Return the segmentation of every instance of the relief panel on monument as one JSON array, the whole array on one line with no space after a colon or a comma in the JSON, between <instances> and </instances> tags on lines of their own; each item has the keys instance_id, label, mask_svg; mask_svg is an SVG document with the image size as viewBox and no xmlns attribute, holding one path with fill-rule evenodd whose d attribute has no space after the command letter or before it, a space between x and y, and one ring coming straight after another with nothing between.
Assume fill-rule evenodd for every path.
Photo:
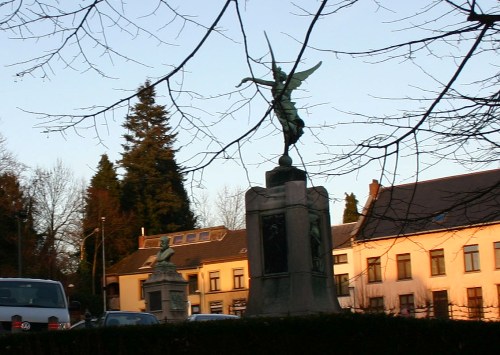
<instances>
[{"instance_id":1,"label":"relief panel on monument","mask_svg":"<svg viewBox=\"0 0 500 355\"><path fill-rule=\"evenodd\" d=\"M262 241L264 261L264 273L269 274L287 272L288 270L288 255L286 233L286 225L284 212L279 214L267 215L262 216L262 221L261 225L262 231Z\"/></svg>"},{"instance_id":2,"label":"relief panel on monument","mask_svg":"<svg viewBox=\"0 0 500 355\"><path fill-rule=\"evenodd\" d=\"M159 290L157 291L150 292L148 293L149 301L149 310L152 311L161 311L162 309L162 300L161 291Z\"/></svg>"},{"instance_id":3,"label":"relief panel on monument","mask_svg":"<svg viewBox=\"0 0 500 355\"><path fill-rule=\"evenodd\" d=\"M325 255L322 252L322 239L320 225L320 216L314 213L309 213L309 221L310 225L309 232L311 251L312 267L312 271L319 272L323 273L325 271L324 264Z\"/></svg>"},{"instance_id":4,"label":"relief panel on monument","mask_svg":"<svg viewBox=\"0 0 500 355\"><path fill-rule=\"evenodd\" d=\"M186 307L186 299L187 299L184 292L182 291L170 290L170 309L173 310L184 310Z\"/></svg>"}]
</instances>

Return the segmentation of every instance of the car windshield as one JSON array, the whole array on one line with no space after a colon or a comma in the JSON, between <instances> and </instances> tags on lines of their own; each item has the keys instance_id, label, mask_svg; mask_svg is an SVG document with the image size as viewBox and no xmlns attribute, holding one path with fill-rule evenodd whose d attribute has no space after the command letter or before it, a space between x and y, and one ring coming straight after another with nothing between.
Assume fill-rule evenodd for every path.
<instances>
[{"instance_id":1,"label":"car windshield","mask_svg":"<svg viewBox=\"0 0 500 355\"><path fill-rule=\"evenodd\" d=\"M156 318L152 315L148 314L134 313L112 313L108 314L105 320L105 326L113 326L134 325L144 325L157 324L158 322Z\"/></svg>"},{"instance_id":2,"label":"car windshield","mask_svg":"<svg viewBox=\"0 0 500 355\"><path fill-rule=\"evenodd\" d=\"M66 304L62 293L59 284L55 283L50 283L38 281L28 281L24 280L20 281L10 280L8 281L0 281L0 306L23 307L57 308L65 308Z\"/></svg>"}]
</instances>

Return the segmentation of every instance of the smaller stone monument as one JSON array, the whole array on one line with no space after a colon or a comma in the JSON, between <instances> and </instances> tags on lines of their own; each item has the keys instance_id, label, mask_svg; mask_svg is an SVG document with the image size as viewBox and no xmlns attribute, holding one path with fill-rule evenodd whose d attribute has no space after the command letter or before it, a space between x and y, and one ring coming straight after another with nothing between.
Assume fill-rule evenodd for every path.
<instances>
[{"instance_id":1,"label":"smaller stone monument","mask_svg":"<svg viewBox=\"0 0 500 355\"><path fill-rule=\"evenodd\" d=\"M144 282L143 286L145 297L146 311L153 314L162 322L173 322L184 321L187 317L187 283L177 271L175 264L170 261L175 252L169 245L169 238L165 236L160 238L160 250L157 255L157 260L152 275Z\"/></svg>"}]
</instances>

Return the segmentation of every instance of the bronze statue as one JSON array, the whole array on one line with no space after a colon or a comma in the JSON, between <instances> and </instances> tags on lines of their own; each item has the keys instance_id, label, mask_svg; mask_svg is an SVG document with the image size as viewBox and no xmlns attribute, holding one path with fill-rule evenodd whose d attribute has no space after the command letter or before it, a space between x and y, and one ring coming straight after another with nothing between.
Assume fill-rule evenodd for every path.
<instances>
[{"instance_id":1,"label":"bronze statue","mask_svg":"<svg viewBox=\"0 0 500 355\"><path fill-rule=\"evenodd\" d=\"M295 102L291 101L291 95L292 91L299 87L303 81L315 71L322 63L321 61L313 67L304 71L295 73L290 77L277 66L269 40L266 34L266 39L268 43L272 60L272 68L274 81L270 81L251 77L244 78L237 87L241 86L245 82L251 81L257 84L271 87L271 92L273 96L273 108L278 119L283 127L284 141L285 145L284 156L288 156L289 147L297 142L303 133L303 129L305 125L303 120L299 116L295 106Z\"/></svg>"},{"instance_id":2,"label":"bronze statue","mask_svg":"<svg viewBox=\"0 0 500 355\"><path fill-rule=\"evenodd\" d=\"M169 238L165 236L164 236L160 238L160 250L157 254L157 264L158 266L170 264L170 260L173 255L176 252L171 248L169 246Z\"/></svg>"}]
</instances>

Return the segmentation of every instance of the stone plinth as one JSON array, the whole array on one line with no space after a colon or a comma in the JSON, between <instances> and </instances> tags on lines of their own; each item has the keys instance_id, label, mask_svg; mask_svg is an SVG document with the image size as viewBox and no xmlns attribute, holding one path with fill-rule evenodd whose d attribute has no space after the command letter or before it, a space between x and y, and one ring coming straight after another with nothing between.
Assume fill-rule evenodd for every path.
<instances>
[{"instance_id":1,"label":"stone plinth","mask_svg":"<svg viewBox=\"0 0 500 355\"><path fill-rule=\"evenodd\" d=\"M187 317L188 313L187 306L187 283L177 271L175 265L171 263L163 263L156 266L152 275L144 282L143 287L145 297L146 311L153 314L162 322L175 322L184 321Z\"/></svg>"},{"instance_id":2,"label":"stone plinth","mask_svg":"<svg viewBox=\"0 0 500 355\"><path fill-rule=\"evenodd\" d=\"M250 289L246 315L251 316L278 316L301 315L339 312L340 308L335 292L333 277L331 234L328 193L323 187L306 188L305 173L293 167L278 167L266 175L267 188L253 187L246 194L246 222L248 245L248 254L250 278ZM285 170L295 170L286 174Z\"/></svg>"}]
</instances>

